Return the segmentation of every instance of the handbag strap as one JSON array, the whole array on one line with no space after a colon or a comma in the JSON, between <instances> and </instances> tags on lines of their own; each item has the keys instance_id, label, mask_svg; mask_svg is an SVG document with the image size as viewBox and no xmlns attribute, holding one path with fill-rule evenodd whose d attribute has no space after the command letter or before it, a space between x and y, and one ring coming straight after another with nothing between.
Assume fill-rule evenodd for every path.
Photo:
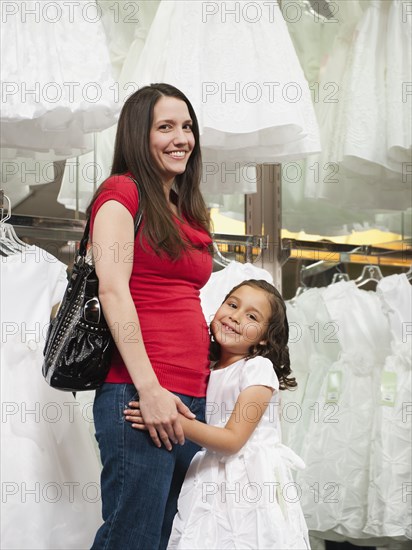
<instances>
[{"instance_id":1,"label":"handbag strap","mask_svg":"<svg viewBox=\"0 0 412 550\"><path fill-rule=\"evenodd\" d=\"M137 188L138 196L139 200L138 209L134 221L134 237L136 238L142 219L143 215L143 211L142 206L140 199L141 195L140 187L138 183L135 179L130 176L130 178L135 184ZM80 242L78 253L79 257L85 257L87 252L87 244L89 239L90 221L90 217L89 217L86 224L82 238Z\"/></svg>"}]
</instances>

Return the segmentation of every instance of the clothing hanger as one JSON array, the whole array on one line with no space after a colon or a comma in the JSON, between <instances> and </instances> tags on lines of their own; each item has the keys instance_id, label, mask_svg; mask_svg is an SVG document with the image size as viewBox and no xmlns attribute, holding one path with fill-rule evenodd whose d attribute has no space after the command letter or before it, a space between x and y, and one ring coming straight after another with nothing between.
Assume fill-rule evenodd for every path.
<instances>
[{"instance_id":1,"label":"clothing hanger","mask_svg":"<svg viewBox=\"0 0 412 550\"><path fill-rule=\"evenodd\" d=\"M350 278L348 274L346 273L342 273L338 272L340 273L335 273L332 278L332 284L342 281L350 281Z\"/></svg>"},{"instance_id":2,"label":"clothing hanger","mask_svg":"<svg viewBox=\"0 0 412 550\"><path fill-rule=\"evenodd\" d=\"M379 282L383 277L382 273L379 266L371 265L365 265L360 276L353 282L359 287L364 285L369 282Z\"/></svg>"},{"instance_id":3,"label":"clothing hanger","mask_svg":"<svg viewBox=\"0 0 412 550\"><path fill-rule=\"evenodd\" d=\"M295 298L299 296L304 293L304 292L310 288L305 285L300 285L297 289L295 294Z\"/></svg>"},{"instance_id":4,"label":"clothing hanger","mask_svg":"<svg viewBox=\"0 0 412 550\"><path fill-rule=\"evenodd\" d=\"M3 256L7 256L21 252L28 247L24 242L19 239L12 225L5 222L11 217L11 202L8 196L7 197L1 189L0 192L0 250ZM5 201L7 203L6 214L4 212Z\"/></svg>"},{"instance_id":5,"label":"clothing hanger","mask_svg":"<svg viewBox=\"0 0 412 550\"><path fill-rule=\"evenodd\" d=\"M220 251L216 242L214 240L213 242L213 263L222 268L224 268L230 264L231 260L228 259L224 257L224 256Z\"/></svg>"},{"instance_id":6,"label":"clothing hanger","mask_svg":"<svg viewBox=\"0 0 412 550\"><path fill-rule=\"evenodd\" d=\"M299 296L311 287L308 287L304 281L304 275L308 269L307 265L300 268L299 285L297 289L295 294L295 298Z\"/></svg>"},{"instance_id":7,"label":"clothing hanger","mask_svg":"<svg viewBox=\"0 0 412 550\"><path fill-rule=\"evenodd\" d=\"M334 15L338 11L333 9L333 3L328 0L302 0L306 8L311 14L315 14L317 17L321 17L325 19L332 19Z\"/></svg>"}]
</instances>

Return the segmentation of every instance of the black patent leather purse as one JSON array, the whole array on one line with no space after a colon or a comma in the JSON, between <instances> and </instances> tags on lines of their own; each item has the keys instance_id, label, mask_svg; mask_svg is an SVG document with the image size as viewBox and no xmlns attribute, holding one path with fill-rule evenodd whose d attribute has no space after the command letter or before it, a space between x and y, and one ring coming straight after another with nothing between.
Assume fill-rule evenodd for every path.
<instances>
[{"instance_id":1,"label":"black patent leather purse","mask_svg":"<svg viewBox=\"0 0 412 550\"><path fill-rule=\"evenodd\" d=\"M43 375L50 386L57 389L74 392L88 390L94 390L102 385L108 373L114 343L110 330L104 317L101 305L98 296L98 278L93 264L88 257L87 250L90 222L90 218L86 225L79 249L65 293L56 316L52 321L49 328L44 349ZM135 239L142 219L142 213L139 199L139 208L135 220ZM140 193L138 183L134 180L137 186L139 197Z\"/></svg>"}]
</instances>

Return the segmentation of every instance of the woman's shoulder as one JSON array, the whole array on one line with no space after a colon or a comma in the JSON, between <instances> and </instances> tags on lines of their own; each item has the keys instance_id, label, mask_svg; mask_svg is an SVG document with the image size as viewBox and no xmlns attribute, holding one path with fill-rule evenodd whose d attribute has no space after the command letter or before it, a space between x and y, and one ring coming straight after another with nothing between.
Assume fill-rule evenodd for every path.
<instances>
[{"instance_id":1,"label":"woman's shoulder","mask_svg":"<svg viewBox=\"0 0 412 550\"><path fill-rule=\"evenodd\" d=\"M111 175L103 182L101 186L103 190L107 192L110 191L127 193L128 192L137 193L137 187L135 181L133 177L130 173L125 173L123 174L117 174Z\"/></svg>"},{"instance_id":2,"label":"woman's shoulder","mask_svg":"<svg viewBox=\"0 0 412 550\"><path fill-rule=\"evenodd\" d=\"M129 211L133 217L136 215L138 209L139 199L138 190L135 181L130 173L123 174L115 174L110 176L102 183L97 196L93 205L92 214L92 219L94 217L101 206L106 202L110 200L114 200L124 205Z\"/></svg>"}]
</instances>

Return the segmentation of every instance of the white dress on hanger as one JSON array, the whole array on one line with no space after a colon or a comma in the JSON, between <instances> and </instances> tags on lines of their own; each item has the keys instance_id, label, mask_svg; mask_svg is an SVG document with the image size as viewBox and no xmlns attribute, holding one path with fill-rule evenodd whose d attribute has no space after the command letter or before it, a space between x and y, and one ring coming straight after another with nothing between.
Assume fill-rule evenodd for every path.
<instances>
[{"instance_id":1,"label":"white dress on hanger","mask_svg":"<svg viewBox=\"0 0 412 550\"><path fill-rule=\"evenodd\" d=\"M334 406L324 405L322 410L319 403L319 390L331 365L337 361L341 350L339 338L339 326L331 318L323 300L324 288L311 288L302 293L293 300L293 309L288 303L288 317L290 326L289 312L295 310L299 315L301 324L296 335L297 342L290 342L289 346L290 350L292 374L295 374L295 356L299 354L299 363L304 365L306 376L299 375L297 392L299 405L295 412L290 402L293 401L295 392L282 392L282 430L286 426L288 437L285 441L296 453L301 454L303 448L309 444L308 435L311 431L312 425L318 423L320 414L325 414L332 418L335 411Z\"/></svg>"},{"instance_id":2,"label":"white dress on hanger","mask_svg":"<svg viewBox=\"0 0 412 550\"><path fill-rule=\"evenodd\" d=\"M49 387L42 375L43 349L52 307L61 300L67 283L65 265L44 250L31 245L22 253L0 258L2 343L1 350L1 399L2 403L1 464L3 495L1 506L1 545L3 549L78 550L90 547L95 533L101 522L100 479L100 467L89 430L92 419L90 407L81 406L70 392L62 392Z\"/></svg>"},{"instance_id":3,"label":"white dress on hanger","mask_svg":"<svg viewBox=\"0 0 412 550\"><path fill-rule=\"evenodd\" d=\"M331 210L320 217L321 234L334 234L337 224L346 225L346 231L367 229L373 227L401 232L403 227L402 212L410 202L410 177L402 173L411 154L410 110L407 99L407 83L412 80L410 59L411 21L403 12L405 4L398 0L372 0L368 2L349 0L337 0L339 25L334 46L323 69L319 85L319 98L315 106L321 134L322 150L320 156L307 158L305 176L305 194L308 199L326 199L326 205L330 204ZM307 212L307 226L313 225Z\"/></svg>"},{"instance_id":4,"label":"white dress on hanger","mask_svg":"<svg viewBox=\"0 0 412 550\"><path fill-rule=\"evenodd\" d=\"M182 90L191 100L199 121L202 147L206 158L213 161L276 162L302 157L320 150L317 125L308 86L277 2L273 2L252 6L246 1L209 4L200 2L167 0L161 2L150 30L144 49L130 78L142 85L154 82L167 82Z\"/></svg>"},{"instance_id":5,"label":"white dress on hanger","mask_svg":"<svg viewBox=\"0 0 412 550\"><path fill-rule=\"evenodd\" d=\"M297 425L302 422L302 402L304 395L309 373L308 362L307 358L311 355L311 351L313 344L308 330L305 316L299 307L296 307L295 299L286 303L289 328L289 339L288 343L292 375L296 380L298 386L287 391L282 392L280 400L281 410L281 417L282 438L283 442L299 454L300 450L300 445L296 445L294 435L297 429Z\"/></svg>"},{"instance_id":6,"label":"white dress on hanger","mask_svg":"<svg viewBox=\"0 0 412 550\"><path fill-rule=\"evenodd\" d=\"M2 47L7 48L2 54L1 78L7 90L2 107L1 122L1 146L26 151L50 151L57 156L68 157L89 148L91 142L85 141L84 134L99 131L116 123L120 105L116 101L110 61L102 21L102 13L98 5L82 0L75 2L44 3L30 0L23 3L17 3L15 11L2 18Z\"/></svg>"},{"instance_id":7,"label":"white dress on hanger","mask_svg":"<svg viewBox=\"0 0 412 550\"><path fill-rule=\"evenodd\" d=\"M365 532L373 536L384 536L412 539L412 515L410 503L411 486L410 481L412 466L412 405L411 401L412 387L412 287L405 274L396 274L380 280L377 287L377 293L388 316L392 335L391 352L386 358L382 374L381 384L378 392L374 418L368 499L368 512Z\"/></svg>"},{"instance_id":8,"label":"white dress on hanger","mask_svg":"<svg viewBox=\"0 0 412 550\"><path fill-rule=\"evenodd\" d=\"M308 432L301 455L307 466L306 470L297 474L297 481L302 487L302 505L309 529L329 540L334 540L333 532L338 537L356 539L369 537L362 532L366 521L372 424L375 401L376 389L379 385L383 361L389 349L389 328L386 316L382 313L380 301L374 292L362 291L351 281L332 284L324 290L323 298L331 319L338 327L337 335L342 349L339 359L331 365L319 389L317 422L310 423Z\"/></svg>"},{"instance_id":9,"label":"white dress on hanger","mask_svg":"<svg viewBox=\"0 0 412 550\"><path fill-rule=\"evenodd\" d=\"M410 108L406 99L406 84L412 81L411 46L412 37L410 17L405 15L405 3L401 0L371 0L369 9L365 13L360 23L354 48L346 108L346 132L342 137L342 151L345 166L355 172L373 176L382 174L381 166L393 172L402 173L402 163L410 161L412 146L411 125L407 122L410 117Z\"/></svg>"},{"instance_id":10,"label":"white dress on hanger","mask_svg":"<svg viewBox=\"0 0 412 550\"><path fill-rule=\"evenodd\" d=\"M159 0L140 0L132 2L124 0L115 3L99 0L99 4L102 8L104 16L102 21L105 25L109 52L117 79L113 91L116 96L117 103L122 106L126 97L139 89L139 84L129 77L132 72L143 49L147 34L159 4ZM110 175L112 164L117 126L116 124L96 134L95 151L81 155L78 159L72 158L67 161L57 201L69 209L74 211L78 205L80 211L85 212L96 188ZM77 164L80 176L77 190Z\"/></svg>"}]
</instances>

